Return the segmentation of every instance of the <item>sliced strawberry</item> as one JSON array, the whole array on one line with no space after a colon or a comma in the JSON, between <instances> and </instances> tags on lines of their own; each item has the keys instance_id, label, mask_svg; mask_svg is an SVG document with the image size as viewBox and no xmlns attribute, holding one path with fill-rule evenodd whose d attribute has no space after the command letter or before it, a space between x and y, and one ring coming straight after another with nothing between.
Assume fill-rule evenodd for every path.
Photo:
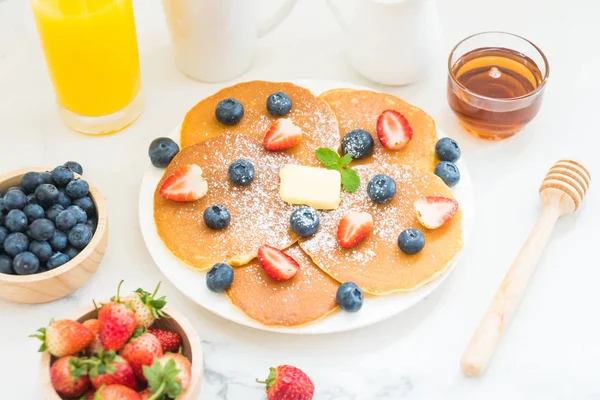
<instances>
[{"instance_id":1,"label":"sliced strawberry","mask_svg":"<svg viewBox=\"0 0 600 400\"><path fill-rule=\"evenodd\" d=\"M260 264L267 274L277 281L283 281L288 280L294 277L300 268L299 263L291 257L280 250L271 246L264 244L258 250L258 259Z\"/></svg>"},{"instance_id":2,"label":"sliced strawberry","mask_svg":"<svg viewBox=\"0 0 600 400\"><path fill-rule=\"evenodd\" d=\"M160 193L162 197L170 200L182 202L193 201L197 200L204 196L208 190L208 185L206 179L204 178L202 169L197 165L193 164L189 164L181 167L176 170L165 180L160 189Z\"/></svg>"},{"instance_id":3,"label":"sliced strawberry","mask_svg":"<svg viewBox=\"0 0 600 400\"><path fill-rule=\"evenodd\" d=\"M392 150L399 150L405 147L409 143L413 136L413 131L407 119L402 114L397 111L389 109L384 111L379 117L377 121L377 135L383 147Z\"/></svg>"},{"instance_id":4,"label":"sliced strawberry","mask_svg":"<svg viewBox=\"0 0 600 400\"><path fill-rule=\"evenodd\" d=\"M297 145L302 138L302 130L288 118L275 120L269 128L263 140L263 144L266 149L272 151L279 151L291 148Z\"/></svg>"},{"instance_id":5,"label":"sliced strawberry","mask_svg":"<svg viewBox=\"0 0 600 400\"><path fill-rule=\"evenodd\" d=\"M414 204L419 222L425 227L429 229L436 229L438 228L451 219L452 219L458 210L458 204L456 200L439 196L432 196L417 200Z\"/></svg>"},{"instance_id":6,"label":"sliced strawberry","mask_svg":"<svg viewBox=\"0 0 600 400\"><path fill-rule=\"evenodd\" d=\"M353 247L366 237L373 227L373 218L368 212L357 212L353 211L344 216L340 221L338 227L337 237L339 245L345 248L349 248Z\"/></svg>"}]
</instances>

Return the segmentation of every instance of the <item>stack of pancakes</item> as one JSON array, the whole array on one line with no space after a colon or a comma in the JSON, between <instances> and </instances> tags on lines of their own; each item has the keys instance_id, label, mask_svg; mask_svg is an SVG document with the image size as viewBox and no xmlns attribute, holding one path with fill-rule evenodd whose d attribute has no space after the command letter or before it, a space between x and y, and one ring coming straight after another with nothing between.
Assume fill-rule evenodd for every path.
<instances>
[{"instance_id":1,"label":"stack of pancakes","mask_svg":"<svg viewBox=\"0 0 600 400\"><path fill-rule=\"evenodd\" d=\"M226 262L235 267L233 284L227 292L229 299L248 316L263 324L273 326L297 326L321 319L336 309L335 294L341 282L356 282L368 295L381 295L412 290L427 283L443 273L462 247L462 216L460 212L448 223L436 230L425 229L418 223L413 205L415 200L428 196L453 197L451 191L432 171L437 161L435 155L436 132L434 120L421 110L389 94L349 89L335 89L316 97L307 89L288 83L253 81L229 87L200 102L188 112L182 125L180 142L182 149L167 168L154 196L154 216L159 235L168 249L178 258L194 269L205 271L218 262ZM319 211L321 224L316 234L301 240L289 227L289 216L296 207L283 202L279 197L279 169L286 164L321 166L314 151L321 146L339 150L342 136L353 129L365 129L374 136L375 148L371 157L351 164L362 178L360 188L354 194L343 191L340 208L330 211ZM304 138L300 145L283 152L270 152L263 149L262 138L275 118L266 111L266 97L281 90L292 99L293 107L288 117L303 130ZM169 201L161 197L158 188L173 171L184 164L196 164L202 167L209 184L208 194L198 201L186 203ZM413 129L413 140L401 151L390 151L380 145L375 130L377 118L386 109L397 110L406 117ZM256 260L257 249L264 243L282 249L300 264L301 269L293 279L283 282L275 281L264 272ZM351 249L342 248L336 242L338 221L350 211L367 211L374 217L374 228L367 238ZM379 206L367 197L366 187L369 180L378 173L387 174L395 180L398 190L391 202ZM235 126L221 125L213 115L218 102L232 96L244 105L244 118ZM420 254L408 256L401 252L397 245L398 233L409 228L417 228L425 234L426 246ZM221 231L210 230L202 222L202 211L214 204L223 204L232 214L230 227ZM249 160L255 167L256 177L250 186L236 186L229 181L227 171L230 164L240 158Z\"/></svg>"}]
</instances>

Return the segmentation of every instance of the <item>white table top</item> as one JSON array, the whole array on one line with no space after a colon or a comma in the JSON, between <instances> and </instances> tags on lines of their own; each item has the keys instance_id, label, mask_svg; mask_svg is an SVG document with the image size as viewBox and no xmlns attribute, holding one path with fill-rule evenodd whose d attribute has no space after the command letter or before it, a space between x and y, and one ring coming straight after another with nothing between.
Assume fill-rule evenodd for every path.
<instances>
[{"instance_id":1,"label":"white table top","mask_svg":"<svg viewBox=\"0 0 600 400\"><path fill-rule=\"evenodd\" d=\"M572 157L584 162L593 174L600 172L599 142L597 129L600 53L593 51L600 33L600 3L593 0L572 0L566 8L564 2L539 0L494 2L475 0L438 2L445 38L444 54L461 38L478 31L497 29L518 33L536 42L546 53L551 63L551 76L540 114L517 138L496 144L470 138L460 129L446 103L445 54L428 80L407 87L385 88L364 80L346 64L341 49L342 33L322 0L302 0L285 23L261 42L254 68L239 80L317 78L349 81L394 93L429 112L444 131L460 142L474 180L478 214L473 235L459 266L436 293L406 313L372 327L348 333L317 337L299 337L261 332L224 321L190 302L166 281L162 285L171 305L189 316L204 342L206 372L201 399L265 399L264 391L253 379L266 376L269 366L287 363L299 366L314 379L317 400L391 399L599 399L600 323L598 316L600 269L595 257L600 212L595 184L579 213L561 219L541 264L487 374L478 380L464 377L458 368L460 355L501 280L541 209L536 190L549 166L559 158ZM74 294L51 304L28 306L0 301L0 380L4 399L38 399L43 396L37 382L38 344L26 336L55 317L66 317L79 306L113 293L119 279L125 279L124 289L150 288L163 278L144 247L137 218L138 188L147 160L147 146L153 138L169 133L189 107L221 86L198 83L182 76L172 63L160 1L136 1L136 10L146 108L138 123L111 138L88 138L70 131L60 123L29 8L26 0L0 0L0 172L36 165L56 165L72 158L83 163L87 176L107 198L110 218L110 240L104 263L90 282Z\"/></svg>"}]
</instances>

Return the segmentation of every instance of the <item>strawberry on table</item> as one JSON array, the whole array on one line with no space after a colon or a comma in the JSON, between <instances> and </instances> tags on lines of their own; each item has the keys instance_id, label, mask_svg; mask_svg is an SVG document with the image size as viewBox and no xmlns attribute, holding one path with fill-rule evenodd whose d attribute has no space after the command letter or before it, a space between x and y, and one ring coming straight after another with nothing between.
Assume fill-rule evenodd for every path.
<instances>
[{"instance_id":1,"label":"strawberry on table","mask_svg":"<svg viewBox=\"0 0 600 400\"><path fill-rule=\"evenodd\" d=\"M97 389L104 385L120 384L132 388L136 388L136 380L131 366L128 361L118 355L113 351L102 352L96 357L91 358L86 362L89 367L89 375L92 386Z\"/></svg>"},{"instance_id":2,"label":"strawberry on table","mask_svg":"<svg viewBox=\"0 0 600 400\"><path fill-rule=\"evenodd\" d=\"M413 131L407 119L402 114L397 111L389 109L384 111L379 117L377 121L377 135L383 147L390 150L399 150L405 147L409 143L413 136Z\"/></svg>"},{"instance_id":3,"label":"strawberry on table","mask_svg":"<svg viewBox=\"0 0 600 400\"><path fill-rule=\"evenodd\" d=\"M92 356L96 354L101 350L102 350L102 346L99 337L100 323L98 319L90 319L83 322L82 325L89 329L93 336L92 340L88 346L85 351L88 356Z\"/></svg>"},{"instance_id":4,"label":"strawberry on table","mask_svg":"<svg viewBox=\"0 0 600 400\"><path fill-rule=\"evenodd\" d=\"M419 222L425 227L429 229L437 229L454 217L458 210L458 203L456 200L439 196L432 196L422 199L416 200L414 204Z\"/></svg>"},{"instance_id":5,"label":"strawberry on table","mask_svg":"<svg viewBox=\"0 0 600 400\"><path fill-rule=\"evenodd\" d=\"M208 190L208 184L203 174L202 168L194 164L189 164L180 167L176 170L165 180L160 189L160 193L163 198L175 201L186 202L198 200L206 194Z\"/></svg>"},{"instance_id":6,"label":"strawberry on table","mask_svg":"<svg viewBox=\"0 0 600 400\"><path fill-rule=\"evenodd\" d=\"M90 381L87 375L87 366L79 358L71 356L65 356L53 363L50 369L50 374L51 382L56 392L66 397L76 397L80 396L87 391L90 386Z\"/></svg>"},{"instance_id":7,"label":"strawberry on table","mask_svg":"<svg viewBox=\"0 0 600 400\"><path fill-rule=\"evenodd\" d=\"M90 330L79 322L65 319L66 320L52 321L47 328L41 328L34 334L29 337L34 337L39 339L43 342L39 350L41 352L46 350L55 357L60 357L75 354L85 349L93 341L93 335Z\"/></svg>"},{"instance_id":8,"label":"strawberry on table","mask_svg":"<svg viewBox=\"0 0 600 400\"><path fill-rule=\"evenodd\" d=\"M141 396L134 390L126 386L117 384L107 385L100 388L96 391L94 395L93 400L142 400Z\"/></svg>"},{"instance_id":9,"label":"strawberry on table","mask_svg":"<svg viewBox=\"0 0 600 400\"><path fill-rule=\"evenodd\" d=\"M123 281L120 281L118 289L117 296L112 298L110 303L104 304L100 309L98 315L98 319L100 323L99 337L104 350L109 351L111 350L116 351L123 347L130 338L135 330L137 325L136 319L134 311L122 302L119 296L120 288Z\"/></svg>"},{"instance_id":10,"label":"strawberry on table","mask_svg":"<svg viewBox=\"0 0 600 400\"><path fill-rule=\"evenodd\" d=\"M263 144L266 149L272 151L277 151L286 150L295 146L302 140L302 132L301 128L294 124L292 120L288 118L281 118L274 121L269 128L263 140Z\"/></svg>"},{"instance_id":11,"label":"strawberry on table","mask_svg":"<svg viewBox=\"0 0 600 400\"><path fill-rule=\"evenodd\" d=\"M191 382L191 362L184 356L177 353L168 353L159 358L155 359L151 366L144 366L143 371L148 383L148 389L154 394L155 398L160 398L165 395L171 398L175 398L188 388Z\"/></svg>"},{"instance_id":12,"label":"strawberry on table","mask_svg":"<svg viewBox=\"0 0 600 400\"><path fill-rule=\"evenodd\" d=\"M178 333L170 331L159 329L153 328L149 328L148 332L155 336L159 341L163 351L163 353L172 352L178 352L182 342L182 338Z\"/></svg>"},{"instance_id":13,"label":"strawberry on table","mask_svg":"<svg viewBox=\"0 0 600 400\"><path fill-rule=\"evenodd\" d=\"M144 365L150 366L155 358L161 357L163 354L163 350L160 342L157 337L150 333L143 333L127 343L120 352L120 355L129 362L137 379L142 382L146 381L142 369Z\"/></svg>"},{"instance_id":14,"label":"strawberry on table","mask_svg":"<svg viewBox=\"0 0 600 400\"><path fill-rule=\"evenodd\" d=\"M283 365L276 368L270 368L270 373L268 378L264 381L257 380L257 382L265 384L267 388L267 395L269 400L312 400L315 388L313 383L309 377L302 371L295 367L287 365Z\"/></svg>"},{"instance_id":15,"label":"strawberry on table","mask_svg":"<svg viewBox=\"0 0 600 400\"><path fill-rule=\"evenodd\" d=\"M123 298L122 302L132 308L135 313L136 320L138 328L149 328L155 321L157 319L165 317L165 315L162 310L166 304L166 297L155 298L160 286L161 282L159 282L155 290L152 294L140 288L135 291L133 295Z\"/></svg>"},{"instance_id":16,"label":"strawberry on table","mask_svg":"<svg viewBox=\"0 0 600 400\"><path fill-rule=\"evenodd\" d=\"M368 212L358 212L352 211L343 217L339 222L337 234L337 238L339 245L345 248L349 248L353 247L366 237L373 227L373 218Z\"/></svg>"},{"instance_id":17,"label":"strawberry on table","mask_svg":"<svg viewBox=\"0 0 600 400\"><path fill-rule=\"evenodd\" d=\"M258 259L261 266L270 277L278 281L283 281L288 280L294 277L300 268L299 264L293 258L276 248L265 244L258 249Z\"/></svg>"}]
</instances>

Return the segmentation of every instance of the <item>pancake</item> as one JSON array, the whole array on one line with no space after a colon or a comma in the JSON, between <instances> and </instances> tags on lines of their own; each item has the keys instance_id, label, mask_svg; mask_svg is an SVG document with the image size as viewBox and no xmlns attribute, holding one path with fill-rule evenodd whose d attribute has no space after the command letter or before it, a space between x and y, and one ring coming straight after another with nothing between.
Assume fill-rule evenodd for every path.
<instances>
[{"instance_id":1,"label":"pancake","mask_svg":"<svg viewBox=\"0 0 600 400\"><path fill-rule=\"evenodd\" d=\"M341 206L336 210L320 213L320 227L316 234L300 242L301 247L321 269L339 282L353 281L367 293L378 295L412 290L429 282L443 273L449 266L462 247L462 215L460 209L454 218L436 230L429 230L421 226L416 217L413 201L426 196L442 196L452 198L452 193L442 180L433 174L407 166L383 165L359 166L355 168L361 179L360 187L356 193L342 192ZM342 248L337 242L337 227L340 219L350 211L365 211L370 213L374 220L374 227L364 240L351 249ZM387 174L395 180L398 193L387 203L379 205L371 201L366 192L367 184L372 177L381 173ZM409 255L403 254L397 245L397 239L400 232L409 228L416 228L424 233L426 243L424 248L419 254Z\"/></svg>"},{"instance_id":2,"label":"pancake","mask_svg":"<svg viewBox=\"0 0 600 400\"><path fill-rule=\"evenodd\" d=\"M438 139L434 120L422 110L409 104L398 98L389 94L363 90L341 89L335 89L323 93L318 97L327 102L337 117L341 138L350 131L356 129L364 129L372 135L375 145L372 156L359 160L353 161L353 165L365 164L373 162L380 164L385 163L394 165L399 164L407 164L433 173L437 160L435 154L435 145ZM409 122L413 130L413 139L402 149L397 151L385 149L379 141L376 130L377 120L381 113L388 109L393 109L404 115Z\"/></svg>"},{"instance_id":3,"label":"pancake","mask_svg":"<svg viewBox=\"0 0 600 400\"><path fill-rule=\"evenodd\" d=\"M205 142L185 148L174 158L157 187L154 196L154 216L158 233L167 248L179 259L194 268L204 270L219 262L227 262L234 266L243 265L255 257L259 246L266 244L282 249L288 247L297 240L297 236L289 227L289 217L295 207L280 200L278 192L279 186L279 170L283 164L296 163L288 155L267 152L258 141L243 135L222 135ZM192 202L177 202L165 199L159 194L159 189L164 181L174 170L185 164L196 164L201 167L208 182L208 193L199 200ZM253 163L255 170L255 180L248 186L236 186L230 182L227 171L231 163L241 157ZM231 223L226 229L219 231L209 229L203 222L203 211L214 204L223 204L231 213Z\"/></svg>"},{"instance_id":4,"label":"pancake","mask_svg":"<svg viewBox=\"0 0 600 400\"><path fill-rule=\"evenodd\" d=\"M283 251L294 258L300 265L300 269L294 278L287 281L279 282L272 279L255 260L246 266L235 269L233 283L227 294L232 303L249 317L265 325L272 326L293 326L304 325L322 318L337 309L335 298L339 284L318 268L297 244Z\"/></svg>"},{"instance_id":5,"label":"pancake","mask_svg":"<svg viewBox=\"0 0 600 400\"><path fill-rule=\"evenodd\" d=\"M254 138L262 142L263 138L272 122L278 118L267 113L266 104L268 96L277 91L282 91L290 97L293 103L292 111L284 118L289 118L302 129L304 136L303 140L295 147L286 151L287 155L293 155L301 165L320 166L320 162L316 158L314 152L318 147L338 148L340 139L337 120L327 103L317 98L307 89L285 82L251 81L228 87L201 101L188 112L182 124L180 141L182 148L201 142L215 136L225 133L243 134ZM238 124L233 126L226 126L216 120L215 111L218 102L229 97L236 98L244 106L244 116Z\"/></svg>"}]
</instances>

